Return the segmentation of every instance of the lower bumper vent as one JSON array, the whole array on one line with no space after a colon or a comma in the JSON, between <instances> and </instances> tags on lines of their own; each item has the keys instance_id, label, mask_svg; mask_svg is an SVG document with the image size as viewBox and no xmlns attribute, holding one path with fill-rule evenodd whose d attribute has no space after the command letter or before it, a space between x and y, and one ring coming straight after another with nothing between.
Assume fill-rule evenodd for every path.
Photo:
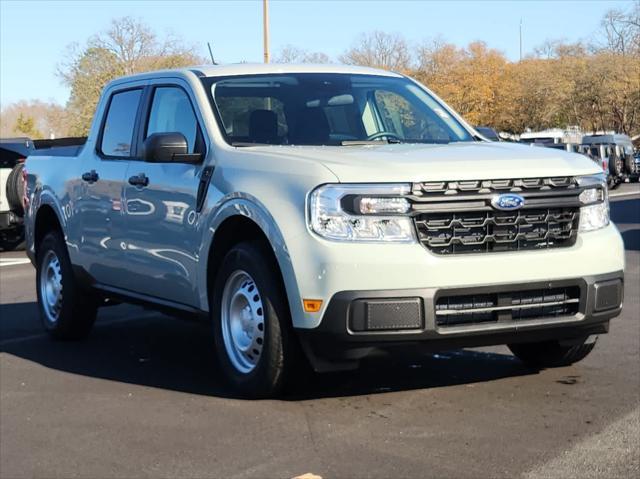
<instances>
[{"instance_id":1,"label":"lower bumper vent","mask_svg":"<svg viewBox=\"0 0 640 479\"><path fill-rule=\"evenodd\" d=\"M577 286L495 293L467 295L446 295L439 298L436 302L436 325L441 327L474 324L545 319L563 316L574 316L579 312L580 298L580 288Z\"/></svg>"}]
</instances>

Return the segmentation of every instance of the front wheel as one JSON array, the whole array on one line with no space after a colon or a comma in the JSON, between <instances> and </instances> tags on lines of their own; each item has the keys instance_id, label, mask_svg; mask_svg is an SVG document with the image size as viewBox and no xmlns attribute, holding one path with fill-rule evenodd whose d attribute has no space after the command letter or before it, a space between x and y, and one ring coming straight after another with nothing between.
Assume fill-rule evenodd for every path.
<instances>
[{"instance_id":1,"label":"front wheel","mask_svg":"<svg viewBox=\"0 0 640 479\"><path fill-rule=\"evenodd\" d=\"M283 286L272 257L266 246L258 242L246 242L237 245L230 250L222 261L211 296L211 313L216 351L222 371L234 388L244 396L257 397L268 397L277 395L294 366L296 351L290 324L290 314Z\"/></svg>"},{"instance_id":2,"label":"front wheel","mask_svg":"<svg viewBox=\"0 0 640 479\"><path fill-rule=\"evenodd\" d=\"M52 232L47 234L38 246L37 255L37 268L36 275L38 304L42 321L45 328L52 337L65 340L82 339L88 335L96 318L98 303L93 294L80 288L73 274L72 267L63 237L59 232Z\"/></svg>"},{"instance_id":3,"label":"front wheel","mask_svg":"<svg viewBox=\"0 0 640 479\"><path fill-rule=\"evenodd\" d=\"M589 338L585 338L582 342L571 344L564 344L559 341L549 341L533 343L528 343L508 344L509 348L515 356L528 366L539 368L548 368L568 366L585 358L593 349L596 343L597 337L592 341L588 341Z\"/></svg>"}]
</instances>

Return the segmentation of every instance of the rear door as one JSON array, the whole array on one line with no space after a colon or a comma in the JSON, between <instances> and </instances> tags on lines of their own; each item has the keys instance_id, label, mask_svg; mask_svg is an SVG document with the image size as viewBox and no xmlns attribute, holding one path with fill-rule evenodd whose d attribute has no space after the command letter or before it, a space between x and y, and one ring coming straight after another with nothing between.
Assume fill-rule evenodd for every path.
<instances>
[{"instance_id":1,"label":"rear door","mask_svg":"<svg viewBox=\"0 0 640 479\"><path fill-rule=\"evenodd\" d=\"M74 222L78 229L69 236L78 240L69 246L79 248L78 261L99 284L122 287L124 255L122 244L124 221L124 213L122 207L124 180L130 160L137 155L136 136L136 123L143 95L144 86L112 91L107 101L97 140L94 148L85 148L81 156L81 173L77 191L72 191L72 195L76 195L75 206L79 221Z\"/></svg>"},{"instance_id":2,"label":"rear door","mask_svg":"<svg viewBox=\"0 0 640 479\"><path fill-rule=\"evenodd\" d=\"M126 253L126 287L132 291L182 304L194 306L198 304L195 286L201 233L198 229L196 205L198 190L203 164L175 163L152 163L139 160L131 160L126 177L132 181L125 184L125 205L127 238ZM200 114L195 107L195 103L186 84L175 79L175 83L166 83L150 86L139 138L141 144L152 133L181 132L187 140L189 153L200 153L205 159L207 147ZM140 177L146 178L146 185L135 184Z\"/></svg>"}]
</instances>

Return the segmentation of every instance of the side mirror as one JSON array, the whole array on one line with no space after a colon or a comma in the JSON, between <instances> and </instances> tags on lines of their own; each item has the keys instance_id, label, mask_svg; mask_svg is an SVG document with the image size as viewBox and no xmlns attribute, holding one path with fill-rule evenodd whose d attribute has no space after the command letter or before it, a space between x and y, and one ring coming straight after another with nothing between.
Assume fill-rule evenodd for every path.
<instances>
[{"instance_id":1,"label":"side mirror","mask_svg":"<svg viewBox=\"0 0 640 479\"><path fill-rule=\"evenodd\" d=\"M189 154L187 141L184 135L178 132L165 132L161 133L155 133L151 135L144 141L143 148L142 157L144 161L158 163L196 163L200 162L202 155L198 153Z\"/></svg>"}]
</instances>

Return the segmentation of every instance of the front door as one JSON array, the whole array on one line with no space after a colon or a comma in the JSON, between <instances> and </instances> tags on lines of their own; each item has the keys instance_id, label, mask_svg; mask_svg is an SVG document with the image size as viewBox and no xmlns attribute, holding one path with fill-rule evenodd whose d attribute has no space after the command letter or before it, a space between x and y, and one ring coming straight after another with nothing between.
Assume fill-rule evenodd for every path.
<instances>
[{"instance_id":1,"label":"front door","mask_svg":"<svg viewBox=\"0 0 640 479\"><path fill-rule=\"evenodd\" d=\"M131 161L126 175L125 202L127 241L126 247L127 289L147 295L187 305L196 306L198 302L195 286L201 232L198 230L196 202L202 164L175 163L153 163L141 161ZM178 85L164 85L152 87L147 125L142 125L142 140L154 133L181 132L187 140L189 153L202 153L203 159L206 148L197 116L187 91Z\"/></svg>"}]
</instances>

